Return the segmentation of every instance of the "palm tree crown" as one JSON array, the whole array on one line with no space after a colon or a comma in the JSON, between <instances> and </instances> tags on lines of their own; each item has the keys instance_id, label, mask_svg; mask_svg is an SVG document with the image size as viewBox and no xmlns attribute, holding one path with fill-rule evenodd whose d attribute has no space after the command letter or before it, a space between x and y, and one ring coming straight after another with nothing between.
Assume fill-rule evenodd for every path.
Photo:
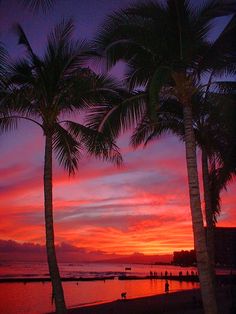
<instances>
[{"instance_id":1,"label":"palm tree crown","mask_svg":"<svg viewBox=\"0 0 236 314\"><path fill-rule=\"evenodd\" d=\"M236 17L232 14L236 12L236 5L234 1L229 1L225 4L220 1L207 1L198 8L191 5L190 1L182 0L178 1L168 0L165 4L157 2L147 2L135 5L113 14L107 18L96 39L95 44L100 55L105 58L109 68L121 60L126 61L126 81L129 87L133 92L132 98L114 109L109 115L109 125L114 125L111 131L117 136L122 128L134 127L134 117L137 123L147 110L150 118L154 118L160 101L159 97L168 95L182 101L190 100L196 91L201 92L214 84L213 79L219 75L235 73L236 67L234 51L236 47L234 42ZM218 38L214 41L209 41L209 36L213 19L224 15L231 15L228 23ZM90 118L90 125L97 128L107 111L112 108L99 107ZM210 77L210 83L205 84L206 77ZM102 126L104 131L107 123L103 122ZM115 123L110 123L113 118ZM117 124L118 120L123 123Z\"/></svg>"},{"instance_id":2,"label":"palm tree crown","mask_svg":"<svg viewBox=\"0 0 236 314\"><path fill-rule=\"evenodd\" d=\"M97 75L88 68L84 67L85 62L89 49L89 45L84 41L80 42L71 40L72 33L74 28L72 21L64 21L55 27L55 30L48 36L48 42L44 56L40 57L35 54L21 26L17 25L16 29L19 37L19 44L26 46L27 58L21 59L11 66L10 78L4 96L4 105L2 109L5 114L4 119L1 119L2 123L2 127L18 122L20 118L30 120L40 126L43 130L44 134L51 133L53 137L53 146L59 162L70 173L74 173L78 166L78 162L80 157L80 151L83 147L90 153L96 156L120 163L121 157L116 146L112 142L106 141L104 136L78 123L71 121L65 119L76 112L81 116L82 112L90 107L94 104L104 103L108 102L109 95L118 99L117 84L114 80L103 75Z\"/></svg>"}]
</instances>

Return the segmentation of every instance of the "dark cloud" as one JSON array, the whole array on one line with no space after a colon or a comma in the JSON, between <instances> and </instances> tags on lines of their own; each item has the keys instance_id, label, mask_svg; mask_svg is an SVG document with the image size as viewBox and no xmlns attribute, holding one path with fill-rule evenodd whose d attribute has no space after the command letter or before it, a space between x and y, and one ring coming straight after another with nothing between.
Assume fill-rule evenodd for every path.
<instances>
[{"instance_id":1,"label":"dark cloud","mask_svg":"<svg viewBox=\"0 0 236 314\"><path fill-rule=\"evenodd\" d=\"M67 243L62 243L61 245L57 245L56 249L59 262L80 262L85 261L89 262L100 261L129 262L136 262L153 261L162 260L166 261L166 259L170 260L171 256L170 255L160 256L156 255L150 256L144 255L146 254L137 253L129 255L109 254L100 250L96 250L90 251L84 248L79 248L74 246ZM3 261L13 260L13 256L15 261L46 261L46 251L45 246L40 245L32 243L19 243L15 241L9 240L0 240L0 262Z\"/></svg>"}]
</instances>

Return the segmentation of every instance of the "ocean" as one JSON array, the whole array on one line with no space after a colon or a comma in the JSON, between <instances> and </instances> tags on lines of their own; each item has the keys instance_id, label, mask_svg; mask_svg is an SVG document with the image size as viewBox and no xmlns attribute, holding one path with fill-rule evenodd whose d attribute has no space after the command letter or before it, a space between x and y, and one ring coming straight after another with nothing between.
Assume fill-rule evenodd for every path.
<instances>
[{"instance_id":1,"label":"ocean","mask_svg":"<svg viewBox=\"0 0 236 314\"><path fill-rule=\"evenodd\" d=\"M167 265L113 264L93 263L59 263L61 277L86 278L94 278L115 276L114 280L109 279L100 281L77 281L63 282L66 303L68 308L112 301L119 299L122 292L127 292L127 298L133 298L164 293L165 279L118 280L118 276L125 275L143 277L155 272L159 275L163 274L167 271L173 275L178 275L180 270L184 274L192 271L196 272L196 269L191 267L187 268L183 268L175 266ZM32 282L28 283L20 282L15 283L0 283L0 313L9 314L40 314L50 312L54 310L54 305L52 301L52 291L50 282ZM19 262L15 263L9 263L5 262L0 264L0 278L48 278L48 272L47 264L38 262L26 263ZM199 283L187 282L169 281L170 287L170 292L189 289L194 289L199 287Z\"/></svg>"},{"instance_id":2,"label":"ocean","mask_svg":"<svg viewBox=\"0 0 236 314\"><path fill-rule=\"evenodd\" d=\"M125 274L133 276L148 276L150 273L150 271L155 272L159 275L165 272L172 273L172 275L178 275L180 270L184 273L193 271L196 272L196 267L186 267L182 268L178 266L165 265L129 264L96 263L89 262L91 263L59 263L61 277L87 278L102 277L116 276L120 276ZM29 262L31 263L23 262L0 262L0 278L23 278L27 277L34 278L45 278L49 277L48 268L47 263L39 262ZM131 268L131 270L126 270L126 268Z\"/></svg>"}]
</instances>

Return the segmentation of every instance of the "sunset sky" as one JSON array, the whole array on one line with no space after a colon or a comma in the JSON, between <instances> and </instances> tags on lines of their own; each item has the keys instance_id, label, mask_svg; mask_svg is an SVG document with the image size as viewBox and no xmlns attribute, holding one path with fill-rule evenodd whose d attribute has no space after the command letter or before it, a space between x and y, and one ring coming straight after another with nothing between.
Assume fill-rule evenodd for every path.
<instances>
[{"instance_id":1,"label":"sunset sky","mask_svg":"<svg viewBox=\"0 0 236 314\"><path fill-rule=\"evenodd\" d=\"M69 178L65 172L54 163L54 204L56 244L66 243L80 248L82 253L100 251L112 254L132 254L136 252L147 254L162 254L171 253L176 250L193 248L193 242L184 151L183 143L171 136L164 137L157 142L150 144L146 149L140 148L134 152L129 146L129 133L120 137L118 142L124 159L124 165L118 170L114 165L100 162L86 156L81 162L79 171L74 178ZM28 123L21 123L17 131L1 135L0 144L0 238L3 242L9 240L25 243L44 244L43 189L43 168L44 138L40 129ZM106 16L114 10L123 7L132 1L125 0L59 0L47 14L30 12L21 6L17 0L2 0L0 4L0 40L4 43L13 59L23 55L22 47L17 46L17 39L12 30L13 23L19 22L23 27L34 49L40 54L43 50L47 35L54 25L63 18L73 17L76 27L75 37L91 39ZM235 204L236 200L236 186L232 183L227 192L222 194L222 212L218 226L236 226ZM213 37L226 21L221 19L216 22ZM122 65L113 70L114 75L121 77Z\"/></svg>"}]
</instances>

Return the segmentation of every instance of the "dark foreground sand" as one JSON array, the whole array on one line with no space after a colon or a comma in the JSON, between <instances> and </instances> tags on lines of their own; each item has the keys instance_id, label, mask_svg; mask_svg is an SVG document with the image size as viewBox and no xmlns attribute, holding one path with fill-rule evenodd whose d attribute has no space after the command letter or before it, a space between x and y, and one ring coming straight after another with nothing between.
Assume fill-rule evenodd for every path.
<instances>
[{"instance_id":1,"label":"dark foreground sand","mask_svg":"<svg viewBox=\"0 0 236 314\"><path fill-rule=\"evenodd\" d=\"M200 293L199 289L194 289L196 290L191 290L172 293L135 299L119 300L113 302L91 306L78 308L69 310L69 314L174 314L204 314L200 300ZM229 287L221 287L217 292L217 297L220 309L220 314L230 314L236 313L236 310L235 312L231 310L231 291Z\"/></svg>"}]
</instances>

